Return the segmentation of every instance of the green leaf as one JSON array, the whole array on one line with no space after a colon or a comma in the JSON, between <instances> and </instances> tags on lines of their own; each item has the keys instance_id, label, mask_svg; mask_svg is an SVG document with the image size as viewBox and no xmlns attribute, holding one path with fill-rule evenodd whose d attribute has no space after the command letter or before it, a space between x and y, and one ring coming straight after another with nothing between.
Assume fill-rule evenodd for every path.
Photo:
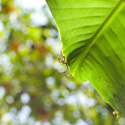
<instances>
[{"instance_id":1,"label":"green leaf","mask_svg":"<svg viewBox=\"0 0 125 125\"><path fill-rule=\"evenodd\" d=\"M65 56L67 61L70 65L69 64L69 69L71 73L77 80L82 81L89 80L90 82L108 103L119 112L125 115L125 0L47 0L48 5L54 17L56 22L59 29L62 45L62 50L63 56Z\"/></svg>"}]
</instances>

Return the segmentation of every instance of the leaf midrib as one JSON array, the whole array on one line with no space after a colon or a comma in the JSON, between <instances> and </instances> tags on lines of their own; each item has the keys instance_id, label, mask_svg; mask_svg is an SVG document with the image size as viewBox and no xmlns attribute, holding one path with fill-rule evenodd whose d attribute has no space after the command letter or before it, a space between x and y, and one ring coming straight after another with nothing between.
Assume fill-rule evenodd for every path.
<instances>
[{"instance_id":1,"label":"leaf midrib","mask_svg":"<svg viewBox=\"0 0 125 125\"><path fill-rule=\"evenodd\" d=\"M82 59L83 61L83 59L87 54L92 46L93 46L96 41L96 40L102 33L111 22L122 8L123 8L125 4L125 0L120 0L117 5L116 5L112 11L106 19L102 24L98 30L97 30L95 34L91 39L91 40L84 50L83 51L78 57L82 57L79 59L79 63L78 61L76 69L74 73L75 74L79 67L81 62Z\"/></svg>"}]
</instances>

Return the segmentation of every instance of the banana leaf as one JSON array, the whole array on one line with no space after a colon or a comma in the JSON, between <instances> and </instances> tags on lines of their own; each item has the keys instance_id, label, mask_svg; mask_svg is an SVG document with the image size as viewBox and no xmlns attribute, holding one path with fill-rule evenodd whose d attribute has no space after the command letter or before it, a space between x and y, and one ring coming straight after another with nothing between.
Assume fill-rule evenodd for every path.
<instances>
[{"instance_id":1,"label":"banana leaf","mask_svg":"<svg viewBox=\"0 0 125 125\"><path fill-rule=\"evenodd\" d=\"M90 82L95 88L99 93L106 101L108 103L121 114L125 114L125 0L46 0L48 5L57 24L59 30L62 47L62 54L66 59L69 69L71 73L74 78L80 81L84 81L89 80Z\"/></svg>"}]
</instances>

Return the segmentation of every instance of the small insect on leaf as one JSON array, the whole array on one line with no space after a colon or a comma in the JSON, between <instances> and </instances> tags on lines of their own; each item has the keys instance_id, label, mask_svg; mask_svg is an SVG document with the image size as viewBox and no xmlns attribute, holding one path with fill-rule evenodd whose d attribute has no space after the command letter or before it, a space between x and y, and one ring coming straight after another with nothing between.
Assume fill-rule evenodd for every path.
<instances>
[{"instance_id":1,"label":"small insect on leaf","mask_svg":"<svg viewBox=\"0 0 125 125\"><path fill-rule=\"evenodd\" d=\"M63 57L59 57L58 60L60 63L65 64L66 68L67 69L63 72L61 73L68 78L72 76L72 75L67 76L65 73L70 69L68 69L69 63L67 61L66 63L65 56L61 56Z\"/></svg>"},{"instance_id":2,"label":"small insect on leaf","mask_svg":"<svg viewBox=\"0 0 125 125\"><path fill-rule=\"evenodd\" d=\"M112 118L116 117L114 118L118 118L118 113L114 111L112 117Z\"/></svg>"}]
</instances>

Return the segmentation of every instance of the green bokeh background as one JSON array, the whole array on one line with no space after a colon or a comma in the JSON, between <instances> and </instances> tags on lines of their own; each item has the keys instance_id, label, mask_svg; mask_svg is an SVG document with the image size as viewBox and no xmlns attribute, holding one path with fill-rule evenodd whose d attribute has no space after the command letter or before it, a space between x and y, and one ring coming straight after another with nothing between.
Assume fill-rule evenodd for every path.
<instances>
[{"instance_id":1,"label":"green bokeh background","mask_svg":"<svg viewBox=\"0 0 125 125\"><path fill-rule=\"evenodd\" d=\"M33 1L27 0L14 0L0 0L0 125L119 125L117 124L124 125L125 119L123 118L115 119L117 118L112 118L112 114L113 110L100 96L89 82L80 83L73 78L72 77L68 78L62 75L62 73L66 67L58 62L58 57L61 57L61 48L59 36L56 25L46 4L44 0L37 0Z\"/></svg>"}]
</instances>

